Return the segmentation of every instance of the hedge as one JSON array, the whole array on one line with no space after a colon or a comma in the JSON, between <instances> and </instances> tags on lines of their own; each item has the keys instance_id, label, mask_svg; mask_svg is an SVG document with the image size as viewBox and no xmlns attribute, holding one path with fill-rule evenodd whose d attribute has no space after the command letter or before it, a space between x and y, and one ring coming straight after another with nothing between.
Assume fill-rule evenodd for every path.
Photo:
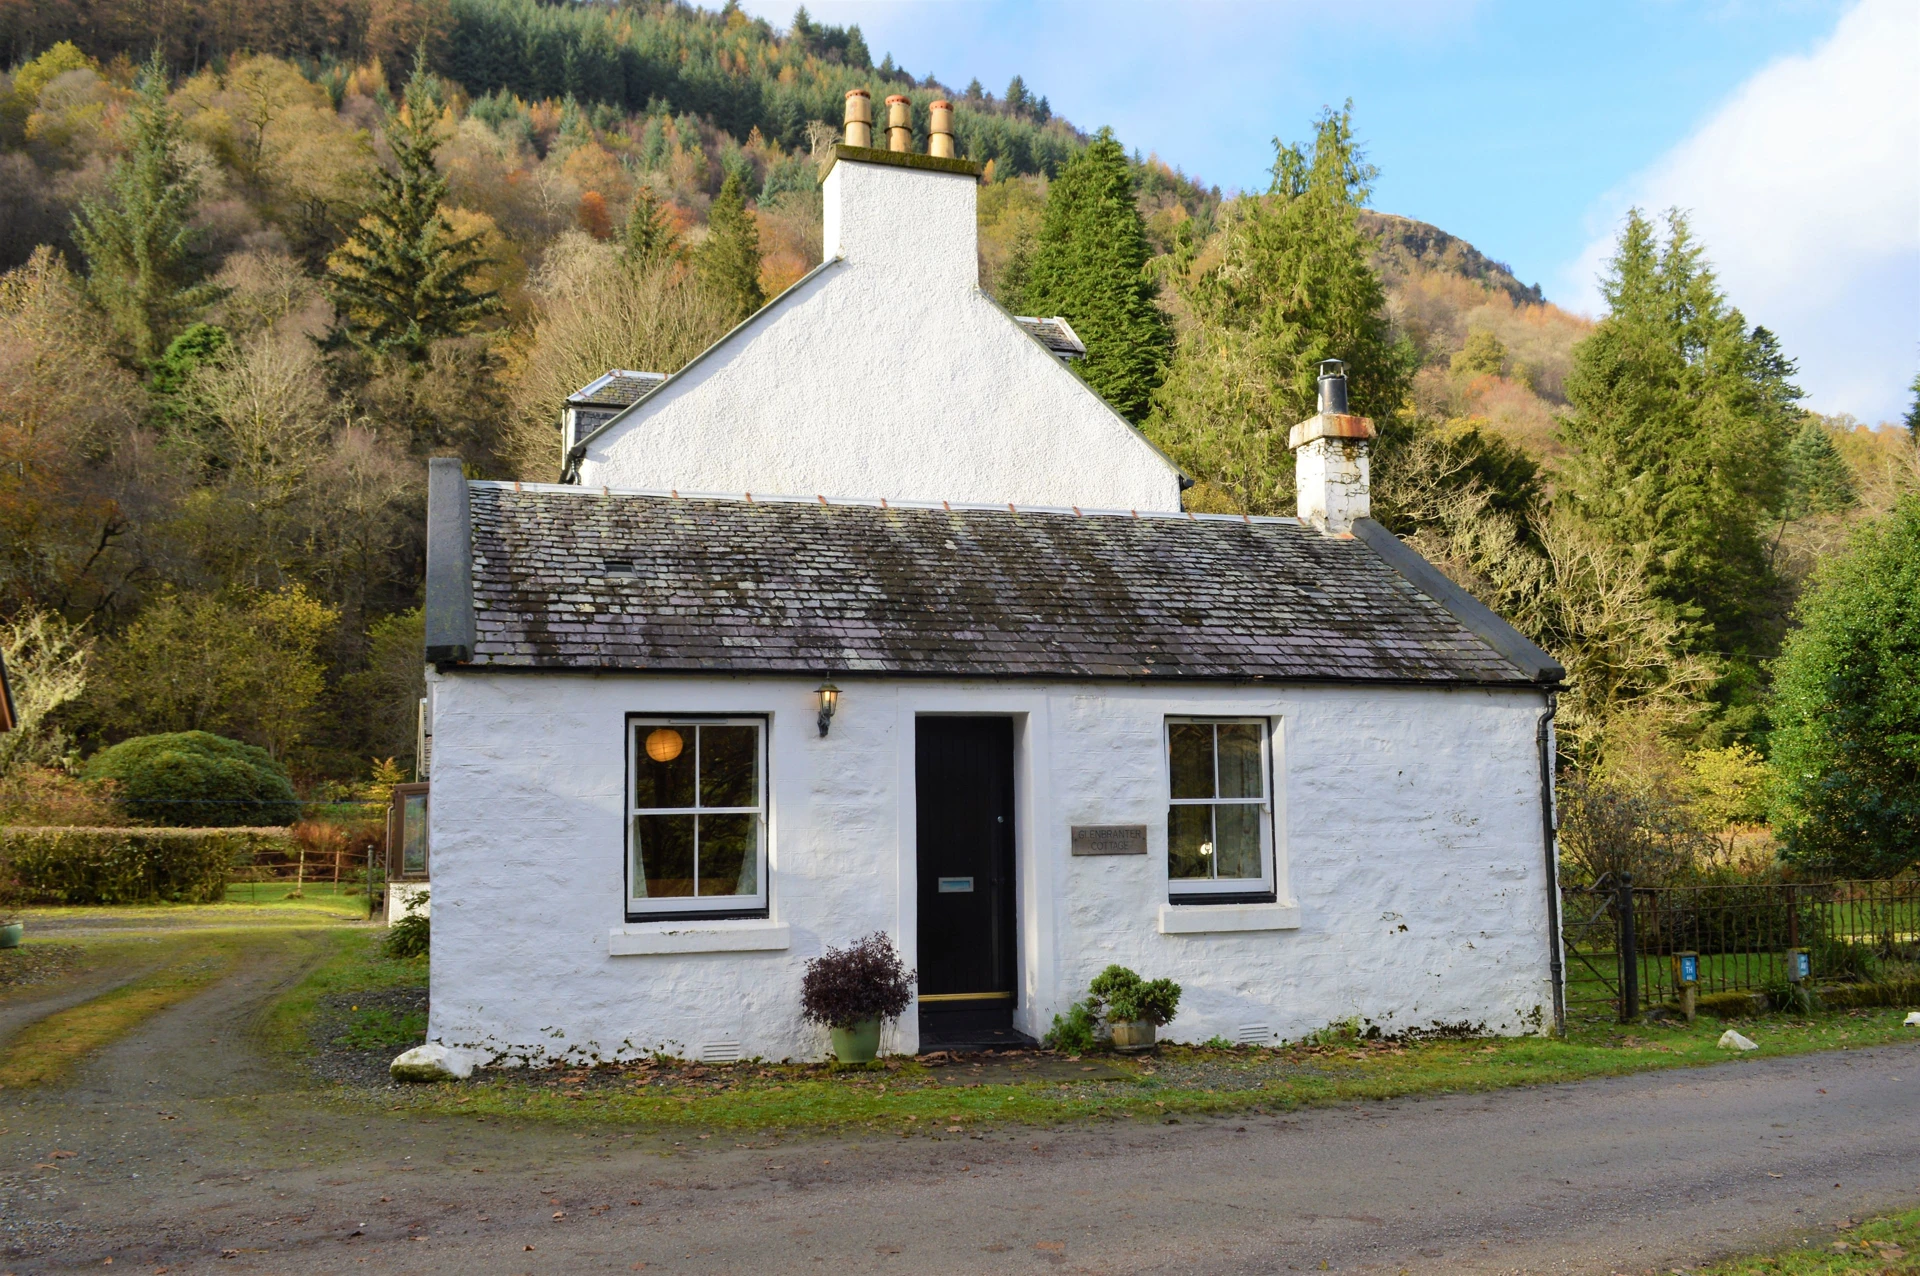
<instances>
[{"instance_id":1,"label":"hedge","mask_svg":"<svg viewBox=\"0 0 1920 1276\"><path fill-rule=\"evenodd\" d=\"M288 849L293 842L286 828L220 828L216 829L15 827L0 829L0 866L19 883L23 904L140 904L160 902L207 903L222 901L234 868L249 864L262 849Z\"/></svg>"}]
</instances>

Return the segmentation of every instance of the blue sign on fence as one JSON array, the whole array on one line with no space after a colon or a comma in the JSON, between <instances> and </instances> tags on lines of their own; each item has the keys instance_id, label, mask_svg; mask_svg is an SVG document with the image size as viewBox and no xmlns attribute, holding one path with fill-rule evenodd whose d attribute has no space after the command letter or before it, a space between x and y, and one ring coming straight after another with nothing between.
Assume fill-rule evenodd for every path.
<instances>
[{"instance_id":1,"label":"blue sign on fence","mask_svg":"<svg viewBox=\"0 0 1920 1276\"><path fill-rule=\"evenodd\" d=\"M1804 981L1810 977L1810 961L1808 953L1804 951L1796 951L1792 954L1793 966L1792 978L1797 981Z\"/></svg>"},{"instance_id":2,"label":"blue sign on fence","mask_svg":"<svg viewBox=\"0 0 1920 1276\"><path fill-rule=\"evenodd\" d=\"M1698 982L1698 956L1694 954L1685 954L1680 957L1680 982L1687 984L1693 984Z\"/></svg>"}]
</instances>

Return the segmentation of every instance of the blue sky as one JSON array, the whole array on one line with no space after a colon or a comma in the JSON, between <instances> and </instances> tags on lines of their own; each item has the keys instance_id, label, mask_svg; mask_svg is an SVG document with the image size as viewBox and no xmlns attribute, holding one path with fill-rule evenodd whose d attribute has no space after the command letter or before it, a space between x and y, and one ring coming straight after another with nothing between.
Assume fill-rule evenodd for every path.
<instances>
[{"instance_id":1,"label":"blue sky","mask_svg":"<svg viewBox=\"0 0 1920 1276\"><path fill-rule=\"evenodd\" d=\"M975 76L998 94L1015 73L1081 128L1111 124L1123 141L1224 189L1263 187L1275 137L1302 139L1320 108L1352 98L1357 131L1381 174L1374 204L1460 234L1571 309L1597 310L1593 279L1627 204L1689 207L1735 305L1783 334L1814 408L1877 420L1899 417L1920 353L1920 5L1913 0L1781 0L1546 2L1367 0L1346 4L1196 0L1177 5L1081 0L875 3L870 0L816 0L807 7L816 20L859 23L876 58L888 53L918 77L931 72L956 89ZM793 10L784 0L744 0L747 9L783 27Z\"/></svg>"}]
</instances>

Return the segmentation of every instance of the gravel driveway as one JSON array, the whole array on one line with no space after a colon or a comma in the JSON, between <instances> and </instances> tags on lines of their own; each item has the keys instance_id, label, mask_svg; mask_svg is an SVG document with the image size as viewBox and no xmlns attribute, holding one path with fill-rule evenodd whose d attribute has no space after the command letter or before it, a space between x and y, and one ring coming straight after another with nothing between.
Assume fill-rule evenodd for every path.
<instances>
[{"instance_id":1,"label":"gravel driveway","mask_svg":"<svg viewBox=\"0 0 1920 1276\"><path fill-rule=\"evenodd\" d=\"M1734 1250L1756 1249L1920 1197L1920 1046L1840 1052L1498 1093L1159 1125L1117 1123L1044 1132L1009 1127L970 1138L746 1139L377 1114L327 1100L252 1047L250 1022L316 956L312 940L281 934L264 938L225 984L175 1008L103 1053L70 1087L0 1096L0 1273L98 1269L181 1272L575 1273L580 1272L1266 1272L1286 1270L1660 1272Z\"/></svg>"}]
</instances>

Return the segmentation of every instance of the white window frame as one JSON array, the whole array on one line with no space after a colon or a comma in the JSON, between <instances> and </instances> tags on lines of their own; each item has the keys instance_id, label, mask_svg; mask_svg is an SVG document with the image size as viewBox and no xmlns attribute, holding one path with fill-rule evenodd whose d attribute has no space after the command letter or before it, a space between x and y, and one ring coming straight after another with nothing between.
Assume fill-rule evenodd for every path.
<instances>
[{"instance_id":1,"label":"white window frame","mask_svg":"<svg viewBox=\"0 0 1920 1276\"><path fill-rule=\"evenodd\" d=\"M1269 717L1222 714L1168 715L1163 725L1163 773L1167 810L1163 856L1169 903L1212 904L1270 902L1277 899L1275 778L1275 726ZM1173 798L1172 793L1172 728L1185 725L1249 725L1259 727L1261 754L1259 770L1264 790L1261 798ZM1219 879L1174 878L1171 872L1171 815L1173 806L1240 806L1257 804L1260 813L1259 834L1261 873L1259 877ZM1219 754L1216 738L1214 793L1219 793Z\"/></svg>"},{"instance_id":2,"label":"white window frame","mask_svg":"<svg viewBox=\"0 0 1920 1276\"><path fill-rule=\"evenodd\" d=\"M769 911L769 718L763 715L631 714L627 716L623 880L627 921L697 918L765 917ZM635 823L643 815L756 815L757 892L753 895L656 897L635 894ZM660 727L698 728L715 726L753 726L757 733L757 805L749 807L640 808L637 804L638 760L644 753L644 734ZM699 802L698 756L696 751L694 799ZM698 733L694 731L693 747L698 748Z\"/></svg>"}]
</instances>

